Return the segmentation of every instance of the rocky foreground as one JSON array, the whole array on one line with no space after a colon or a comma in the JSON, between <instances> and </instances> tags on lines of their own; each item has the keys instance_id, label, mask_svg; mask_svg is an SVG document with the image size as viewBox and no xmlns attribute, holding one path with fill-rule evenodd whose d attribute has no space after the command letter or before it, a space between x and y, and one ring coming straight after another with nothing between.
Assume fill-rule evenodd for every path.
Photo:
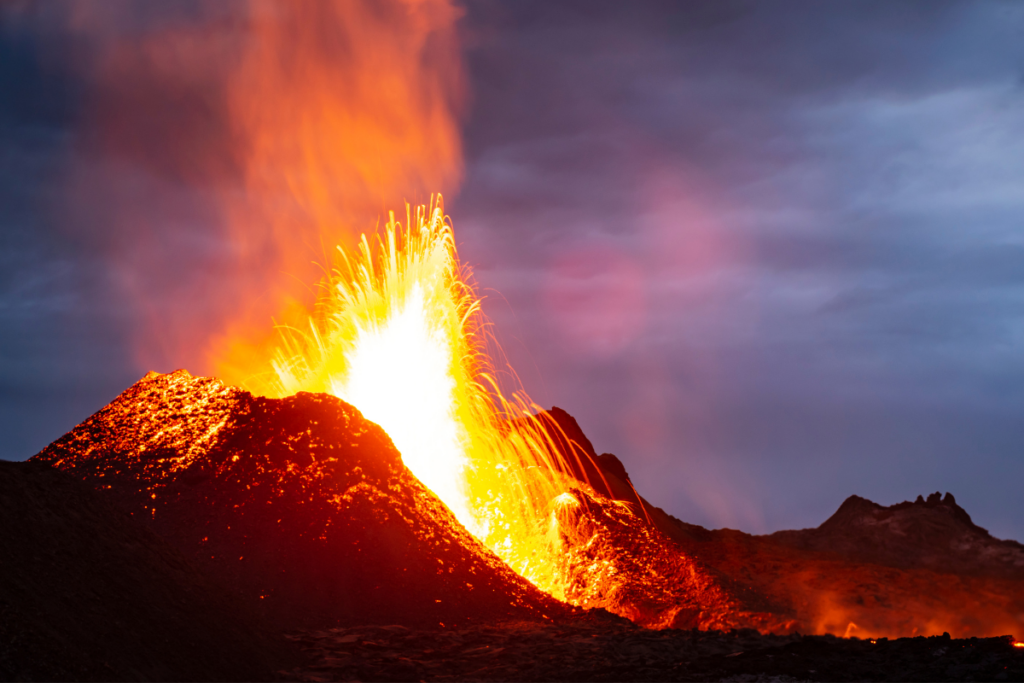
<instances>
[{"instance_id":1,"label":"rocky foreground","mask_svg":"<svg viewBox=\"0 0 1024 683\"><path fill-rule=\"evenodd\" d=\"M285 630L250 609L238 588L220 582L133 518L106 504L97 492L61 472L37 463L0 463L0 575L0 680L123 680L482 681L636 681L969 680L1024 681L1024 649L1013 647L1009 638L957 639L941 636L872 641L830 636L768 635L749 629L730 632L644 628L599 609L548 619L517 620L449 627L419 628L398 624Z\"/></svg>"},{"instance_id":2,"label":"rocky foreground","mask_svg":"<svg viewBox=\"0 0 1024 683\"><path fill-rule=\"evenodd\" d=\"M876 641L838 638L834 636L763 635L753 630L720 632L642 629L630 623L610 623L605 618L566 624L513 623L447 631L418 631L396 626L338 629L290 634L290 638L302 646L309 659L303 666L281 673L288 678L306 681L852 681L1024 681L1024 650L1012 646L1008 638L952 639L947 635Z\"/></svg>"}]
</instances>

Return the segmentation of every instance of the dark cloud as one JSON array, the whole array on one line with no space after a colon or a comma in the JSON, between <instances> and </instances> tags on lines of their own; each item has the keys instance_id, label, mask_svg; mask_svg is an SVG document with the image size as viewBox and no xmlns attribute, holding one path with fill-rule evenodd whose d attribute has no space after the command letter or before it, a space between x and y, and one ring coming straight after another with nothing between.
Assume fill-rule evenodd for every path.
<instances>
[{"instance_id":1,"label":"dark cloud","mask_svg":"<svg viewBox=\"0 0 1024 683\"><path fill-rule=\"evenodd\" d=\"M1024 8L1015 2L587 2L468 2L463 26L472 100L465 126L466 177L458 197L448 197L463 258L475 268L505 350L533 399L573 412L599 449L619 453L645 495L689 522L759 531L816 525L852 492L889 504L938 489L953 491L978 522L1002 536L1024 539L1024 506L1018 494L1024 442L1024 223ZM97 407L142 372L127 350L130 329L148 314L126 291L122 268L95 242L103 240L105 212L61 214L72 203L62 179L73 167L104 178L101 208L131 196L154 208L152 253L193 254L193 263L168 262L153 275L161 287L180 290L168 299L201 301L224 257L203 187L238 174L214 71L170 69L157 81L129 69L112 82L90 81L90 47L40 12L5 24L0 43L0 179L0 319L2 432L9 436L0 457L25 457ZM161 11L133 8L97 25L118 38L200 24L231 43L232 7L181 3ZM97 116L118 133L96 144L82 137L82 116ZM214 147L222 165L195 164L190 155Z\"/></svg>"},{"instance_id":2,"label":"dark cloud","mask_svg":"<svg viewBox=\"0 0 1024 683\"><path fill-rule=\"evenodd\" d=\"M475 5L479 39L469 54L476 103L467 131L470 171L453 211L466 260L480 264L479 279L505 296L490 302L512 359L535 398L575 412L599 449L619 451L651 498L694 522L764 530L816 524L851 492L892 503L935 488L963 491L969 508L1001 534L1024 538L1014 484L1024 431L1012 417L1023 407L1024 365L1019 356L1024 298L1020 232L1024 95L1018 83L1024 59L1024 12L1012 3L716 3L710 13L679 14L657 3ZM615 249L644 272L645 324L620 355L595 357L585 345L569 343L545 302L545 284L555 263L596 246ZM602 288L595 280L587 310L601 311ZM586 279L575 296L586 299Z\"/></svg>"}]
</instances>

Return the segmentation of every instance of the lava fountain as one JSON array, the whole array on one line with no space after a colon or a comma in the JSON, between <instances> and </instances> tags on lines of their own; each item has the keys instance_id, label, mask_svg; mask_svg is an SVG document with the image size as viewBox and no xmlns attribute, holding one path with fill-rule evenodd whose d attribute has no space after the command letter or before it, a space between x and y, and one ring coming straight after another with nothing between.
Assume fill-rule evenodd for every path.
<instances>
[{"instance_id":1,"label":"lava fountain","mask_svg":"<svg viewBox=\"0 0 1024 683\"><path fill-rule=\"evenodd\" d=\"M461 523L516 571L546 592L564 600L564 578L559 568L558 510L569 486L579 486L550 432L551 426L532 417L536 408L521 390L504 397L496 370L486 350L492 340L469 269L459 263L451 222L445 215L440 196L428 206L407 207L404 225L392 214L375 242L362 235L358 253L349 256L340 246L336 263L321 283L321 295L306 328L280 327L281 342L271 363L274 370L260 393L285 396L302 391L330 393L354 405L390 435L409 469L451 509Z\"/></svg>"}]
</instances>

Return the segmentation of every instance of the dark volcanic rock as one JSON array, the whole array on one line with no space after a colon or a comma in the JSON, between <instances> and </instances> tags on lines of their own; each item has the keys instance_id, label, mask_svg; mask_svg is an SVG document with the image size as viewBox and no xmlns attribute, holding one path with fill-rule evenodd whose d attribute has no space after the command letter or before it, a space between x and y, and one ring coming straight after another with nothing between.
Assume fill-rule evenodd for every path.
<instances>
[{"instance_id":1,"label":"dark volcanic rock","mask_svg":"<svg viewBox=\"0 0 1024 683\"><path fill-rule=\"evenodd\" d=\"M446 507L407 470L387 435L352 407L331 396L301 393L285 399L256 398L244 391L181 371L168 375L151 374L32 460L83 479L107 501L159 534L202 570L239 592L250 608L283 629L317 629L373 625L444 629L507 621L566 624L579 618L579 612L539 592L467 533ZM552 500L547 538L561 545L568 595L576 604L607 609L653 627L720 629L752 627L762 631L884 636L950 633L956 636L1024 633L1024 579L1014 572L1019 545L990 539L949 496L884 508L855 497L819 529L757 537L731 530L709 530L677 520L638 496L621 461L611 454L598 455L569 414L555 408L536 417L550 425L575 477L593 489L567 478L567 490Z\"/></svg>"},{"instance_id":2,"label":"dark volcanic rock","mask_svg":"<svg viewBox=\"0 0 1024 683\"><path fill-rule=\"evenodd\" d=\"M137 521L106 503L94 490L66 474L38 464L0 462L0 680L267 680L278 670L296 665L299 652L262 628L256 614L244 608L242 601L201 572L179 552Z\"/></svg>"},{"instance_id":3,"label":"dark volcanic rock","mask_svg":"<svg viewBox=\"0 0 1024 683\"><path fill-rule=\"evenodd\" d=\"M777 632L792 631L868 636L931 635L946 631L959 636L1024 634L1024 547L1013 541L999 541L977 526L951 496L938 494L886 508L854 495L821 528L755 536L731 529L710 530L678 520L636 494L618 457L596 456L610 498L633 509L634 517L621 516L598 498L603 515L590 515L590 527L602 527L602 532L584 538L569 549L609 545L621 559L614 567L624 608L602 605L630 617L679 609L675 626L730 627L746 626ZM558 425L579 457L595 451L572 417L556 407L541 416ZM718 626L699 617L717 613L724 620ZM671 551L646 527L654 527L670 542ZM645 605L638 587L646 583L649 597ZM571 473L581 479L591 473L579 467ZM679 578L688 575L683 567L693 568L688 582ZM697 614L697 621L687 622L687 615ZM659 623L648 616L640 623Z\"/></svg>"},{"instance_id":4,"label":"dark volcanic rock","mask_svg":"<svg viewBox=\"0 0 1024 683\"><path fill-rule=\"evenodd\" d=\"M677 546L627 505L589 494L580 488L559 496L557 513L567 600L585 607L600 607L649 628L720 629L751 627L773 632L791 632L799 626L784 610L771 610L760 596L743 589Z\"/></svg>"},{"instance_id":5,"label":"dark volcanic rock","mask_svg":"<svg viewBox=\"0 0 1024 683\"><path fill-rule=\"evenodd\" d=\"M948 493L943 498L937 491L925 499L920 495L915 502L905 502L886 507L855 495L848 498L833 516L816 529L777 532L769 538L794 547L834 553L853 560L903 568L927 568L946 573L976 576L988 576L1024 580L1024 545L1013 541L995 539L984 529L974 524L966 511L957 504L952 494Z\"/></svg>"},{"instance_id":6,"label":"dark volcanic rock","mask_svg":"<svg viewBox=\"0 0 1024 683\"><path fill-rule=\"evenodd\" d=\"M649 505L637 493L622 462L614 454L608 453L597 455L592 444L583 432L574 417L560 407L553 407L547 411L541 411L536 417L550 436L554 446L562 455L570 475L592 487L599 495L631 504L639 515L651 522L644 507Z\"/></svg>"},{"instance_id":7,"label":"dark volcanic rock","mask_svg":"<svg viewBox=\"0 0 1024 683\"><path fill-rule=\"evenodd\" d=\"M448 625L482 619L541 619L558 616L569 608L545 595L507 567L458 523L448 509L408 471L387 435L348 404L329 395L303 393L283 399L262 399L220 382L179 371L169 375L151 373L81 425L33 458L81 478L230 585L235 586L280 628L321 627L351 624Z\"/></svg>"},{"instance_id":8,"label":"dark volcanic rock","mask_svg":"<svg viewBox=\"0 0 1024 683\"><path fill-rule=\"evenodd\" d=\"M884 538L884 525L875 538L869 530L854 528L853 540L836 529L843 529L842 522L806 544L792 543L791 533L799 540L805 532L784 532L766 536L755 536L728 529L709 531L678 522L678 533L670 534L683 551L733 581L737 591L743 585L801 623L800 631L864 637L935 635L946 631L958 637L1024 634L1024 577L990 570L989 561L981 554L975 562L958 554L944 534L922 535L901 547L899 538ZM862 511L882 507L866 501L855 505ZM878 545L891 551L888 555L873 551Z\"/></svg>"},{"instance_id":9,"label":"dark volcanic rock","mask_svg":"<svg viewBox=\"0 0 1024 683\"><path fill-rule=\"evenodd\" d=\"M566 600L588 608L599 607L650 628L719 629L746 627L782 633L800 628L792 609L771 601L713 568L673 542L662 528L674 526L670 518L638 495L621 461L613 453L598 455L572 415L557 407L536 416L561 454L570 474L593 489L571 488L553 501L558 531Z\"/></svg>"},{"instance_id":10,"label":"dark volcanic rock","mask_svg":"<svg viewBox=\"0 0 1024 683\"><path fill-rule=\"evenodd\" d=\"M292 679L310 681L351 680L492 681L830 681L1020 681L1024 680L1024 651L1013 647L1009 638L955 639L944 636L872 641L825 636L763 635L751 630L720 632L640 629L631 624L598 618L553 625L525 624L485 625L451 631L423 632L396 627L337 629L296 634L296 639L311 656L310 663L289 673Z\"/></svg>"}]
</instances>

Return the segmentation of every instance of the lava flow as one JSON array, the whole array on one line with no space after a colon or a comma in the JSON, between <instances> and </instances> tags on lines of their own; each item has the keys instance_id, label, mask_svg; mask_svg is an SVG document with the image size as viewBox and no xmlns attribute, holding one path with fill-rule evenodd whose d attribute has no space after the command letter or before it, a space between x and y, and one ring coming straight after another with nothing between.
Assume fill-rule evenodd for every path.
<instances>
[{"instance_id":1,"label":"lava flow","mask_svg":"<svg viewBox=\"0 0 1024 683\"><path fill-rule=\"evenodd\" d=\"M469 270L459 264L452 228L439 196L431 206L408 207L404 226L391 214L383 235L373 246L363 235L358 256L352 259L339 247L338 264L322 284L322 295L307 329L282 328L283 343L271 363L275 372L256 391L280 397L302 391L330 393L356 406L369 419L381 425L391 437L409 469L449 507L461 523L520 574L554 597L566 598L558 526L570 487L582 485L573 472L600 472L595 468L572 467L556 444L557 428L532 416L536 408L521 390L504 397L498 375L486 351L489 335Z\"/></svg>"}]
</instances>

